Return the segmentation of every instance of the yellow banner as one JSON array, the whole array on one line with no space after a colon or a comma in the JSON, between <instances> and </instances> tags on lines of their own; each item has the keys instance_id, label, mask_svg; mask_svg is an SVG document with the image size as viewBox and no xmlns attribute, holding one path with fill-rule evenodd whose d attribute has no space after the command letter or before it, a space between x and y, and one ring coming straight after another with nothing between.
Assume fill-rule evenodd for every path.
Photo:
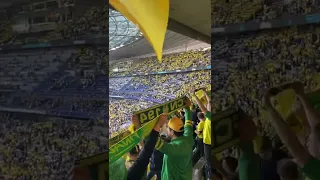
<instances>
[{"instance_id":1,"label":"yellow banner","mask_svg":"<svg viewBox=\"0 0 320 180\"><path fill-rule=\"evenodd\" d=\"M288 118L289 115L292 111L292 105L295 103L296 99L296 95L293 89L287 89L280 93L276 96L271 99L276 102L275 107L275 108L280 114L282 118L286 120L292 130L296 133L303 131L303 127L301 123L301 121L297 116L293 116L290 118ZM261 116L264 121L268 121L268 116L266 110L265 110L261 108L260 111Z\"/></svg>"}]
</instances>

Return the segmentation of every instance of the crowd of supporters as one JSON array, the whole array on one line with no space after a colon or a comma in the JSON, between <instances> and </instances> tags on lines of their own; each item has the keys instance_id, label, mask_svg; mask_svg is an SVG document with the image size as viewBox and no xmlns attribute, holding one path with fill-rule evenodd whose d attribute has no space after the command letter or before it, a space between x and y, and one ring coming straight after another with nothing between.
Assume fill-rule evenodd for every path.
<instances>
[{"instance_id":1,"label":"crowd of supporters","mask_svg":"<svg viewBox=\"0 0 320 180\"><path fill-rule=\"evenodd\" d=\"M72 19L67 22L62 24L57 28L53 34L50 34L51 37L55 37L57 39L77 39L84 36L89 35L96 35L94 36L101 35L106 35L108 31L107 32L108 22L108 9L107 5L102 7L92 7L87 10L81 17L76 19Z\"/></svg>"},{"instance_id":2,"label":"crowd of supporters","mask_svg":"<svg viewBox=\"0 0 320 180\"><path fill-rule=\"evenodd\" d=\"M184 73L180 73L156 75L152 75L129 77L122 77L116 76L122 74L130 74L134 72L156 72L172 70L183 70L188 68L205 67L210 65L210 51L207 50L203 51L200 50L196 51L190 51L174 54L170 54L165 56L162 63L160 65L155 57L139 60L135 62L124 72L112 73L109 82L109 94L113 96L122 96L122 97L136 100L115 100L110 102L109 109L110 136L117 131L124 125L130 123L131 116L134 111L142 110L155 104L163 103L175 98L185 95L190 87L203 88L210 90L211 87L210 82L210 70L192 71ZM149 103L144 103L143 101L147 101ZM112 66L116 67L117 63Z\"/></svg>"},{"instance_id":3,"label":"crowd of supporters","mask_svg":"<svg viewBox=\"0 0 320 180\"><path fill-rule=\"evenodd\" d=\"M5 19L1 19L3 20L0 20L0 45L1 45L7 42L12 36L12 29L10 27L11 24L9 20Z\"/></svg>"},{"instance_id":4,"label":"crowd of supporters","mask_svg":"<svg viewBox=\"0 0 320 180\"><path fill-rule=\"evenodd\" d=\"M75 160L93 155L107 150L107 143L102 143L100 140L101 135L93 131L93 126L88 121L70 120L45 116L30 115L10 113L1 113L0 140L1 144L0 151L0 175L3 175L2 178L24 179L33 179L37 180L44 179L71 179L72 175L72 170Z\"/></svg>"},{"instance_id":5,"label":"crowd of supporters","mask_svg":"<svg viewBox=\"0 0 320 180\"><path fill-rule=\"evenodd\" d=\"M202 49L198 50L194 50L164 55L161 64L155 56L147 58L139 59L134 60L134 62L126 71L122 72L113 72L112 69L118 66L119 63L114 63L110 65L110 76L124 75L138 73L145 73L158 72L178 70L182 70L190 68L203 67L210 65L210 49Z\"/></svg>"},{"instance_id":6,"label":"crowd of supporters","mask_svg":"<svg viewBox=\"0 0 320 180\"><path fill-rule=\"evenodd\" d=\"M318 58L320 54L318 53L319 43L319 27L315 26L304 26L306 27L277 30L265 32L261 32L255 35L243 36L239 38L220 40L213 44L212 48L216 52L212 55L215 62L225 58L224 64L219 66L222 70L216 69L218 76L214 76L215 82L213 88L214 91L213 96L216 100L213 105L213 112L219 112L228 108L237 106L242 108L245 112L257 118L256 121L261 123L261 127L266 128L262 132L270 135L275 132L262 120L260 119L259 110L261 107L262 89L276 86L293 80L302 81L305 85L307 93L313 91L317 85L313 76L319 72Z\"/></svg>"},{"instance_id":7,"label":"crowd of supporters","mask_svg":"<svg viewBox=\"0 0 320 180\"><path fill-rule=\"evenodd\" d=\"M125 156L120 158L116 162L109 164L109 170L114 172L110 174L109 179L113 180L120 179L146 179L150 180L154 177L157 179L179 179L192 180L192 169L195 163L199 160L199 156L205 156L205 179L211 179L211 140L211 122L210 103L210 99L207 93L205 98L208 104L203 104L195 95L192 85L186 94L187 94L195 98L194 105L187 101L186 102L187 106L181 112L169 116L163 113L159 118L150 135L131 150ZM140 127L138 123L132 118L133 127L130 132L132 133ZM148 171L148 164L150 164L150 168Z\"/></svg>"},{"instance_id":8,"label":"crowd of supporters","mask_svg":"<svg viewBox=\"0 0 320 180\"><path fill-rule=\"evenodd\" d=\"M134 100L129 100L129 103L126 103L127 100L120 100L111 101L109 105L109 117L110 129L114 129L117 130L122 125L127 123L131 116L134 111L142 110L155 104L163 103L175 98L183 96L191 86L199 88L203 87L210 90L210 70L200 71L188 73L174 74L162 75L140 76L132 79L128 84L124 84L122 89L116 91L110 88L110 95L118 96L122 96L126 98L132 99L136 99L137 103L135 105L130 103ZM126 113L119 113L122 109ZM140 89L134 87L145 87ZM147 101L148 103L143 103L143 101ZM165 81L161 81L161 79L165 79Z\"/></svg>"},{"instance_id":9,"label":"crowd of supporters","mask_svg":"<svg viewBox=\"0 0 320 180\"><path fill-rule=\"evenodd\" d=\"M256 21L261 21L274 19L288 16L293 15L299 15L315 13L319 10L319 2L314 0L302 0L282 1L244 0L211 0L212 25L219 25L234 24L241 23L253 20Z\"/></svg>"},{"instance_id":10,"label":"crowd of supporters","mask_svg":"<svg viewBox=\"0 0 320 180\"><path fill-rule=\"evenodd\" d=\"M45 42L57 40L74 39L83 39L92 37L107 36L108 18L108 6L102 6L100 7L90 7L84 12L82 16L78 16L77 18L71 17L71 14L66 14L66 17L68 17L68 20L64 22L62 21L57 21L57 28L53 30L49 31L42 32L30 34L20 34L16 32L13 32L12 25L13 25L10 21L10 17L0 22L0 28L1 31L0 36L0 44L22 44L38 42Z\"/></svg>"},{"instance_id":11,"label":"crowd of supporters","mask_svg":"<svg viewBox=\"0 0 320 180\"><path fill-rule=\"evenodd\" d=\"M311 172L306 169L311 159L313 164L308 169L314 169L318 162L310 157L318 157L316 153L310 150L310 146L314 146L318 148L316 140L310 141L309 137L314 137L318 130L315 129L318 122L311 122L310 117L305 118L308 122L306 126L312 128L311 133L304 137L297 139L295 134L289 130L289 126L284 123L285 119L276 113L271 104L278 103L269 98L283 90L281 87L267 91L269 88L278 87L289 82L296 81L303 82L299 87L295 84L286 86L296 91L298 101L292 105L291 113L300 114L302 107L307 115L311 108L300 104L300 112L297 111L297 104L304 101L305 94L315 91L319 88L319 82L317 76L320 69L319 62L319 25L307 25L305 26L265 31L258 32L254 34L249 34L216 39L212 45L212 55L213 61L216 61L217 65L212 66L216 74L213 78L213 113L218 113L230 108L239 108L252 118L258 130L250 129L248 124L244 127L247 136L251 136L250 140L254 139L257 135L263 137L263 144L259 150L254 152L252 144L242 143L234 151L226 150L223 159L221 163L214 159L217 169L223 174L231 175L235 179L248 179L246 178L261 179L299 179L301 178L318 179L316 171ZM262 110L270 113L266 120L262 115ZM280 149L283 144L289 153ZM245 166L248 161L252 162L252 166ZM305 148L310 151L300 150ZM306 159L300 159L305 155ZM314 121L319 120L316 116ZM245 172L250 172L244 176ZM239 150L239 154L235 153ZM307 177L299 177L302 175Z\"/></svg>"},{"instance_id":12,"label":"crowd of supporters","mask_svg":"<svg viewBox=\"0 0 320 180\"><path fill-rule=\"evenodd\" d=\"M7 110L11 111L46 114L42 116L16 115L20 113L1 114L0 140L2 145L0 149L0 175L4 175L5 178L22 179L70 179L75 160L108 150L106 141L107 129L103 136L100 132L94 132L95 127L104 128L108 126L106 122L107 116L107 92L108 86L105 68L105 54L94 49L83 48L79 49L71 48L47 50L33 50L3 53L0 58L1 70L0 76L1 80L1 89L0 102L1 110ZM100 143L102 135L105 141ZM62 117L72 118L67 120Z\"/></svg>"},{"instance_id":13,"label":"crowd of supporters","mask_svg":"<svg viewBox=\"0 0 320 180\"><path fill-rule=\"evenodd\" d=\"M0 57L1 71L0 76L1 80L0 87L2 92L1 97L1 106L13 108L23 108L46 111L52 115L72 115L81 118L103 119L106 114L106 103L108 86L106 73L104 67L106 63L105 54L94 49L82 48L76 49L60 49L29 51L24 51L4 54Z\"/></svg>"},{"instance_id":14,"label":"crowd of supporters","mask_svg":"<svg viewBox=\"0 0 320 180\"><path fill-rule=\"evenodd\" d=\"M132 113L135 111L146 109L151 106L154 105L153 103L136 100L128 99L110 99L109 104L109 137L111 136L115 136L127 129L128 127L131 123Z\"/></svg>"},{"instance_id":15,"label":"crowd of supporters","mask_svg":"<svg viewBox=\"0 0 320 180\"><path fill-rule=\"evenodd\" d=\"M0 61L0 91L0 105L1 111L23 111L27 114L13 113L0 113L0 179L40 180L49 179L66 180L72 178L72 171L76 160L107 151L107 113L108 85L106 65L108 58L105 52L92 48L66 48L62 49L54 48L50 49L24 50L13 52L1 52ZM106 35L108 24L107 16L108 6L88 8L84 14L71 19L71 14L67 14L67 22L57 22L58 28L52 31L19 34L14 32L9 18L4 22L1 16L0 31L0 45L45 42L56 40L75 39L82 39ZM28 114L32 112L44 115L38 115ZM101 131L94 131L97 127Z\"/></svg>"}]
</instances>

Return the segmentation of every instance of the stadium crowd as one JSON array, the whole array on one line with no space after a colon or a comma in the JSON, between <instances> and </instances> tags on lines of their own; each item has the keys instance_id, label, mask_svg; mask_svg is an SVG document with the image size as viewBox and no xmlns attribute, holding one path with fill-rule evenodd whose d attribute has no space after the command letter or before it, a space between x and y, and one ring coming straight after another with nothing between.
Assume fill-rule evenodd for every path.
<instances>
[{"instance_id":1,"label":"stadium crowd","mask_svg":"<svg viewBox=\"0 0 320 180\"><path fill-rule=\"evenodd\" d=\"M102 101L108 97L106 93L108 86L106 79L104 67L106 62L105 54L94 49L82 48L79 49L69 48L63 50L57 49L32 51L23 51L16 53L7 53L0 57L1 71L0 75L1 79L0 87L3 92L9 93L1 96L1 105L4 107L23 108L41 110L54 114L65 115L70 113L80 118L100 118L104 116L106 112L106 101Z\"/></svg>"},{"instance_id":2,"label":"stadium crowd","mask_svg":"<svg viewBox=\"0 0 320 180\"><path fill-rule=\"evenodd\" d=\"M111 101L109 105L109 117L110 129L119 130L120 126L127 123L131 116L134 111L142 110L155 104L163 103L172 99L185 95L187 91L190 87L195 87L199 88L201 87L206 88L210 91L210 70L204 71L199 71L188 73L171 74L163 75L159 75L141 76L133 78L127 84L123 83L123 87L116 91L114 89L110 89L110 95L123 96L129 98L134 98L138 100L146 100L150 99L155 101L148 101L148 105L143 105L144 103L140 105L135 104L129 105L133 101L129 99L129 103L126 103L126 100L118 103ZM112 83L118 81L110 81L110 87L116 87ZM119 113L119 110L125 110L125 114L123 113ZM141 89L136 88L140 87Z\"/></svg>"},{"instance_id":3,"label":"stadium crowd","mask_svg":"<svg viewBox=\"0 0 320 180\"><path fill-rule=\"evenodd\" d=\"M0 140L2 145L0 148L0 174L7 178L20 179L32 179L36 180L49 179L55 180L70 179L72 178L72 170L75 160L93 155L107 150L107 144L102 144L100 141L100 134L93 132L92 125L88 121L70 120L59 118L52 118L44 116L33 116L28 119L25 114L1 113Z\"/></svg>"},{"instance_id":4,"label":"stadium crowd","mask_svg":"<svg viewBox=\"0 0 320 180\"><path fill-rule=\"evenodd\" d=\"M224 72L218 69L219 75L215 77L215 83L213 96L216 100L213 105L213 112L219 112L231 107L240 107L246 112L254 117L259 118L259 110L261 107L262 89L273 87L294 80L304 82L307 93L315 90L317 84L313 77L319 72L320 68L318 61L319 54L318 50L319 46L319 32L320 28L316 26L307 26L305 27L277 30L265 32L261 32L256 35L250 35L243 37L216 41L212 47L213 51L217 51L212 55L215 62L225 58L226 63L220 67ZM267 128L261 132L271 135L274 131L272 129L268 130L269 126L262 120L256 119L257 123L262 123L261 127Z\"/></svg>"},{"instance_id":5,"label":"stadium crowd","mask_svg":"<svg viewBox=\"0 0 320 180\"><path fill-rule=\"evenodd\" d=\"M87 10L82 16L76 19L70 19L68 22L60 24L59 28L57 28L55 32L55 36L49 35L53 37L60 39L77 39L86 35L93 35L97 36L106 35L108 24L108 9L107 5L102 7L92 7Z\"/></svg>"},{"instance_id":6,"label":"stadium crowd","mask_svg":"<svg viewBox=\"0 0 320 180\"><path fill-rule=\"evenodd\" d=\"M109 177L111 180L122 179L145 179L150 180L154 177L157 179L179 179L192 180L192 168L201 156L205 155L205 167L204 169L205 179L211 179L211 154L211 114L209 110L210 99L206 93L206 99L209 104L203 104L196 96L194 88L190 87L186 93L189 96L195 97L194 104L191 104L189 100L185 102L187 106L178 114L169 115L162 114L153 129L150 135L142 142L137 146L136 146L125 155L109 165L109 169L113 172ZM140 127L139 123L132 118L133 129L129 132L133 133L136 129ZM150 168L148 169L148 164L150 164Z\"/></svg>"},{"instance_id":7,"label":"stadium crowd","mask_svg":"<svg viewBox=\"0 0 320 180\"><path fill-rule=\"evenodd\" d=\"M146 109L151 106L154 105L153 103L136 100L128 99L110 99L109 104L109 137L111 137L115 136L124 131L129 127L131 123L132 113L139 110Z\"/></svg>"},{"instance_id":8,"label":"stadium crowd","mask_svg":"<svg viewBox=\"0 0 320 180\"><path fill-rule=\"evenodd\" d=\"M181 96L185 95L189 88L191 87L211 89L210 80L210 70L192 71L192 72L168 74L156 75L149 75L132 77L119 77L119 75L127 75L139 72L144 73L156 72L172 70L182 70L190 68L205 67L210 65L210 50L202 50L196 50L165 55L161 64L158 61L155 57L136 60L123 72L112 72L112 69L117 68L120 63L115 63L110 66L109 94L115 96L122 96L131 99L136 99L134 100L114 100L110 102L109 111L110 137L114 134L118 134L119 129L130 122L131 116L134 111L142 110L155 104L159 104ZM148 101L148 103L143 103L143 101ZM130 104L135 101L137 103Z\"/></svg>"},{"instance_id":9,"label":"stadium crowd","mask_svg":"<svg viewBox=\"0 0 320 180\"><path fill-rule=\"evenodd\" d=\"M319 62L319 35L320 29L318 25L307 25L305 26L264 31L253 34L249 34L224 38L216 39L212 45L212 55L213 61L217 61L217 66L212 66L217 75L213 77L212 95L214 100L213 103L213 113L218 113L230 108L239 108L252 118L254 123L257 127L257 131L250 129L250 125L247 124L244 129L251 140L257 136L262 137L262 145L257 150L253 151L253 146L241 146L226 150L221 163L214 159L215 164L222 165L222 167L215 167L222 171L230 171L234 179L248 179L244 175L246 165L242 163L249 158L254 161L249 171L250 178L263 179L307 179L318 179L317 173L307 171L306 167L309 159L305 161L301 161L298 151L302 146L307 147L306 157L319 157L310 150L310 146L316 145L317 141L311 142L309 138L319 130L312 130L311 135L303 138L296 141L296 136L293 131L288 130L287 125L279 125L281 120L280 116L276 117L275 112L271 104L277 104L275 100L270 100L270 96L280 92L282 89L269 89L294 81L302 82L301 87L294 85L288 87L294 89L300 103L306 94L314 91L319 88L319 84L318 73L320 69ZM297 108L297 104L293 102L291 112L301 116L301 112ZM272 116L267 117L267 119L263 117L264 111L271 112ZM315 124L309 123L311 128L315 128ZM315 167L317 162L313 159ZM293 157L297 161L291 161ZM239 168L239 174L235 171ZM306 107L304 106L305 112L307 113ZM283 144L285 149L281 150ZM259 155L259 158L252 158ZM291 137L287 140L285 137ZM310 169L315 168L310 166Z\"/></svg>"},{"instance_id":10,"label":"stadium crowd","mask_svg":"<svg viewBox=\"0 0 320 180\"><path fill-rule=\"evenodd\" d=\"M0 91L1 89L0 100L1 111L8 110L43 113L47 115L35 115L16 113L0 113L0 179L39 180L51 179L64 180L71 179L75 160L103 152L108 150L105 140L106 132L102 136L101 132L94 132L97 127L107 127L108 125L105 121L107 117L107 101L101 97L108 97L107 91L108 87L106 76L107 72L105 68L108 58L105 53L94 48L56 48L18 51L14 52L1 52L0 61ZM93 36L105 36L108 22L107 17L108 10L106 6L88 8L82 16L72 19L68 14L68 22L58 22L58 28L50 32L41 32L30 34L20 34L13 32L11 19L4 20L2 15L0 26L0 45L15 44L20 44L68 39L90 38ZM68 4L74 0L68 0L61 3ZM62 118L69 117L69 119Z\"/></svg>"},{"instance_id":11,"label":"stadium crowd","mask_svg":"<svg viewBox=\"0 0 320 180\"><path fill-rule=\"evenodd\" d=\"M143 73L159 72L177 70L182 70L190 68L203 67L210 65L210 49L202 49L198 50L194 50L177 53L168 54L164 55L161 64L155 56L147 58L139 59L134 60L134 64L131 65L126 71L122 72L113 72L114 67L117 67L119 63L113 63L110 67L110 76L114 76L131 74L138 73Z\"/></svg>"},{"instance_id":12,"label":"stadium crowd","mask_svg":"<svg viewBox=\"0 0 320 180\"><path fill-rule=\"evenodd\" d=\"M136 111L146 109L155 105L164 103L175 98L189 94L191 88L204 88L210 91L210 70L205 70L193 71L192 68L198 68L210 66L210 50L197 50L195 51L190 51L165 55L160 64L155 57L135 60L127 67L125 71L117 72L110 71L109 94L113 96L123 96L129 99L111 99L109 106L109 136L113 137L125 131L132 132L140 126L132 122L132 114ZM162 163L167 164L171 164L171 160L166 160L165 156L170 153L166 151L162 151L160 147L154 146L149 148L148 141L132 149L127 155L127 159L119 159L121 165L121 161L125 160L125 167L116 167L117 169L128 170L127 179L140 179L141 170L147 167L142 166L136 170L138 164L137 157L143 154L150 157L144 162L150 165L150 171L143 173L148 180L155 176L157 179L166 178L190 179L192 170L190 169L199 158L204 155L203 151L204 147L203 140L198 138L197 140L192 138L186 140L188 132L194 137L197 135L191 131L185 129L183 136L180 132L178 137L173 137L168 134L166 130L162 129L158 134L166 143L170 143L170 139L176 139L177 142L181 140L188 142L181 143L181 148L188 147L189 153L183 155L185 160L183 163L179 165L180 170L185 172L184 176L176 170L168 169L171 165L162 165ZM185 120L183 112L177 113L178 117L171 117L171 121L195 120L194 129L199 122L196 113L202 111L194 107L192 119L189 117ZM189 68L189 72L180 72L169 74L134 76L120 77L120 75L130 75L138 72L143 74L148 73L175 70L185 70ZM124 174L119 173L115 173L110 176L111 179L121 179ZM115 63L110 66L110 70L116 69L124 63ZM174 131L179 132L182 127L176 128L172 125ZM171 153L181 151L177 148L170 150ZM210 166L208 165L206 169L206 176L208 176ZM184 164L188 164L188 170L184 171ZM194 156L190 156L195 149ZM177 156L175 153L169 157ZM161 171L167 175L161 175ZM199 142L197 146L194 142ZM201 147L196 151L196 147ZM169 122L168 126L171 126Z\"/></svg>"},{"instance_id":13,"label":"stadium crowd","mask_svg":"<svg viewBox=\"0 0 320 180\"><path fill-rule=\"evenodd\" d=\"M1 113L0 142L3 146L0 147L0 175L4 175L6 178L23 179L70 179L75 160L108 150L106 143L100 143L102 134L94 131L94 127L107 127L106 119L107 101L93 96L100 93L107 97L106 91L108 87L105 76L106 72L103 67L106 61L105 54L93 49L84 48L78 49L72 48L58 49L35 50L4 53L0 56L1 71L0 75L1 81L1 89L0 102L1 110L6 109L37 113L44 113L48 116L42 117L28 115L16 116L20 113L13 113L9 115ZM76 120L50 117L68 117ZM93 83L82 82L86 79L90 79Z\"/></svg>"},{"instance_id":14,"label":"stadium crowd","mask_svg":"<svg viewBox=\"0 0 320 180\"><path fill-rule=\"evenodd\" d=\"M102 6L100 7L90 7L84 12L82 16L78 16L77 18L73 18L71 14L64 15L69 19L66 21L57 21L57 28L53 30L44 32L40 32L36 34L30 35L25 35L14 32L11 26L13 25L10 21L10 19L4 19L0 24L1 33L0 36L0 44L24 44L34 42L45 42L57 40L69 39L74 40L72 39L89 38L94 36L97 37L106 36L106 30L108 26L108 6Z\"/></svg>"},{"instance_id":15,"label":"stadium crowd","mask_svg":"<svg viewBox=\"0 0 320 180\"><path fill-rule=\"evenodd\" d=\"M241 23L253 20L256 21L262 21L274 19L292 15L301 15L305 14L316 13L319 9L319 2L312 0L303 0L281 1L273 1L251 0L211 0L212 25L219 25L234 24Z\"/></svg>"}]
</instances>

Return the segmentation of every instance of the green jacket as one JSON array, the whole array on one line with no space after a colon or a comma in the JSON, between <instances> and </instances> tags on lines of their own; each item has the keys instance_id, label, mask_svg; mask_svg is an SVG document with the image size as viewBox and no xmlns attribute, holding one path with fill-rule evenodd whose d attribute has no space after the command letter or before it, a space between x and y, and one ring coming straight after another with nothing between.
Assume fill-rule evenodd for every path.
<instances>
[{"instance_id":1,"label":"green jacket","mask_svg":"<svg viewBox=\"0 0 320 180\"><path fill-rule=\"evenodd\" d=\"M258 180L260 177L260 168L259 157L254 151L253 144L251 143L241 143L240 146L241 152L239 160L239 180Z\"/></svg>"},{"instance_id":2,"label":"green jacket","mask_svg":"<svg viewBox=\"0 0 320 180\"><path fill-rule=\"evenodd\" d=\"M307 177L311 180L316 180L320 179L320 174L319 170L320 164L320 160L316 159L317 158L313 158L311 159L306 163L302 169L302 171L306 177Z\"/></svg>"},{"instance_id":3,"label":"green jacket","mask_svg":"<svg viewBox=\"0 0 320 180\"><path fill-rule=\"evenodd\" d=\"M191 118L191 113L188 107L185 111L185 116L184 135L173 140L169 143L165 142L159 138L155 148L164 154L163 163L161 175L161 180L192 180L192 154L194 141L193 136L193 128Z\"/></svg>"}]
</instances>

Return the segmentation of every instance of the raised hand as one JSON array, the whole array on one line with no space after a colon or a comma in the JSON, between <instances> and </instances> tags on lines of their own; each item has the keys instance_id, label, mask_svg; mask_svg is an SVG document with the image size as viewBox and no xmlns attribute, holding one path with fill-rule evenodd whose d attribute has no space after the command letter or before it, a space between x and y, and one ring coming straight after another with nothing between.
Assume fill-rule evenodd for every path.
<instances>
[{"instance_id":1,"label":"raised hand","mask_svg":"<svg viewBox=\"0 0 320 180\"><path fill-rule=\"evenodd\" d=\"M161 114L156 125L157 126L161 127L168 122L168 117L166 113L162 113L164 114Z\"/></svg>"}]
</instances>

